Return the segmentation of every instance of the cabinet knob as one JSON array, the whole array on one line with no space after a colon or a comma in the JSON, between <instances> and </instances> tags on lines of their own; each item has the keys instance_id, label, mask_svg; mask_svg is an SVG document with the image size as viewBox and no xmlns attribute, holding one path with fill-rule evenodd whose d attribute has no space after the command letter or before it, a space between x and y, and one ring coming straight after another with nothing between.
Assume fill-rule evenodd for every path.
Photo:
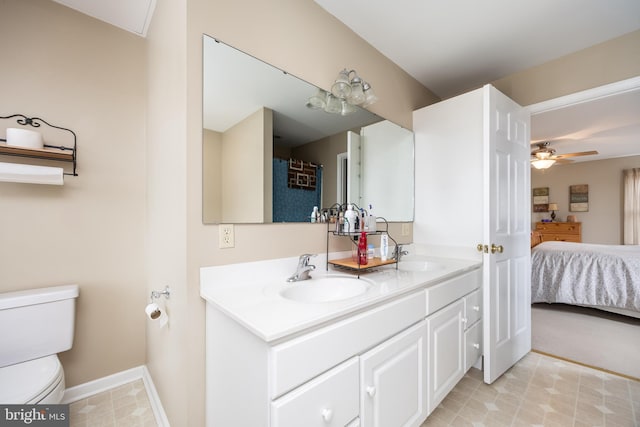
<instances>
[{"instance_id":1,"label":"cabinet knob","mask_svg":"<svg viewBox=\"0 0 640 427\"><path fill-rule=\"evenodd\" d=\"M473 346L475 349L479 349L480 348L480 344L478 343L474 343Z\"/></svg>"},{"instance_id":2,"label":"cabinet knob","mask_svg":"<svg viewBox=\"0 0 640 427\"><path fill-rule=\"evenodd\" d=\"M330 409L326 408L322 410L322 417L325 422L331 422L333 415L333 411Z\"/></svg>"},{"instance_id":3,"label":"cabinet knob","mask_svg":"<svg viewBox=\"0 0 640 427\"><path fill-rule=\"evenodd\" d=\"M365 388L367 394L371 397L373 397L376 393L376 388L373 386L369 386Z\"/></svg>"},{"instance_id":4,"label":"cabinet knob","mask_svg":"<svg viewBox=\"0 0 640 427\"><path fill-rule=\"evenodd\" d=\"M478 312L480 311L480 307L477 305L475 305L471 308L473 308L473 310Z\"/></svg>"},{"instance_id":5,"label":"cabinet knob","mask_svg":"<svg viewBox=\"0 0 640 427\"><path fill-rule=\"evenodd\" d=\"M467 318L463 318L461 319L462 323L466 324L468 321L468 319Z\"/></svg>"}]
</instances>

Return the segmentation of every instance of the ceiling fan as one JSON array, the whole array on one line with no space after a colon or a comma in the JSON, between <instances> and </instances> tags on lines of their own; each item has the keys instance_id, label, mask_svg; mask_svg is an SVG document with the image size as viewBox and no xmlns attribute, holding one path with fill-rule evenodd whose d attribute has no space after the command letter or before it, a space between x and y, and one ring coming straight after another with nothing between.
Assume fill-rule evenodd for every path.
<instances>
[{"instance_id":1,"label":"ceiling fan","mask_svg":"<svg viewBox=\"0 0 640 427\"><path fill-rule=\"evenodd\" d=\"M572 160L567 160L568 158L582 156L599 154L598 151L588 151L571 153L561 154L555 154L556 150L550 147L551 141L547 141L543 142L539 142L532 144L538 147L531 152L531 164L537 169L547 169L556 163L560 164L564 164L572 162Z\"/></svg>"}]
</instances>

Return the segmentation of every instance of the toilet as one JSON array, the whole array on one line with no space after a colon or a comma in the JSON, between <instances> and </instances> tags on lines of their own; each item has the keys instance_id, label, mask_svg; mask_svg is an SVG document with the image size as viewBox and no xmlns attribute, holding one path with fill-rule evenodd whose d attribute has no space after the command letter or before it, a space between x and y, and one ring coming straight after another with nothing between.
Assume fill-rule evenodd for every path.
<instances>
[{"instance_id":1,"label":"toilet","mask_svg":"<svg viewBox=\"0 0 640 427\"><path fill-rule=\"evenodd\" d=\"M73 342L75 319L75 301L79 294L78 285L68 285L5 293L0 293L0 404L56 404L61 402L65 391L64 371L56 353L71 349Z\"/></svg>"}]
</instances>

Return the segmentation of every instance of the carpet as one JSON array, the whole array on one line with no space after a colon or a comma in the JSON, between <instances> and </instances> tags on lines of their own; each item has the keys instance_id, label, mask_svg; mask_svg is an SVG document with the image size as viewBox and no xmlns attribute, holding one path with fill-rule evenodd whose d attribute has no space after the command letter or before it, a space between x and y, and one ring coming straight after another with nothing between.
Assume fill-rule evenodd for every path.
<instances>
[{"instance_id":1,"label":"carpet","mask_svg":"<svg viewBox=\"0 0 640 427\"><path fill-rule=\"evenodd\" d=\"M558 304L532 304L532 346L533 350L549 354L585 365L640 380L640 320L595 309Z\"/></svg>"}]
</instances>

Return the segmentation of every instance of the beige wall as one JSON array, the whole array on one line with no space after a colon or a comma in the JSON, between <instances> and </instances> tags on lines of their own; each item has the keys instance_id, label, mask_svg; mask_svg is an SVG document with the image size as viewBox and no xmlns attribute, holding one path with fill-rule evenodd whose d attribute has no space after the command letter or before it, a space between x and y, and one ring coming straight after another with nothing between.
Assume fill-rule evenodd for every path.
<instances>
[{"instance_id":1,"label":"beige wall","mask_svg":"<svg viewBox=\"0 0 640 427\"><path fill-rule=\"evenodd\" d=\"M544 171L532 169L531 179L533 188L540 187L549 187L550 201L558 204L559 210L556 214L556 220L565 221L568 215L576 215L578 220L582 223L582 240L586 243L613 244L623 244L623 170L640 167L640 155L620 158L576 163L552 167ZM589 184L589 212L569 212L569 185ZM532 213L532 222L538 221L543 218L549 218L549 214Z\"/></svg>"},{"instance_id":2,"label":"beige wall","mask_svg":"<svg viewBox=\"0 0 640 427\"><path fill-rule=\"evenodd\" d=\"M75 130L78 138L78 177L66 177L63 187L25 184L0 183L0 292L75 283L80 287L74 344L71 350L60 355L69 387L145 363L145 327L143 310L148 296L145 287L145 128L145 44L143 39L73 11L48 0L1 0L0 8L0 116L17 113L44 118L50 123ZM58 134L60 144L72 145L69 135ZM13 157L3 157L0 161L32 162Z\"/></svg>"},{"instance_id":3,"label":"beige wall","mask_svg":"<svg viewBox=\"0 0 640 427\"><path fill-rule=\"evenodd\" d=\"M513 74L492 82L495 87L523 106L529 105L592 88L638 76L640 75L640 30L628 34L526 70Z\"/></svg>"}]
</instances>

